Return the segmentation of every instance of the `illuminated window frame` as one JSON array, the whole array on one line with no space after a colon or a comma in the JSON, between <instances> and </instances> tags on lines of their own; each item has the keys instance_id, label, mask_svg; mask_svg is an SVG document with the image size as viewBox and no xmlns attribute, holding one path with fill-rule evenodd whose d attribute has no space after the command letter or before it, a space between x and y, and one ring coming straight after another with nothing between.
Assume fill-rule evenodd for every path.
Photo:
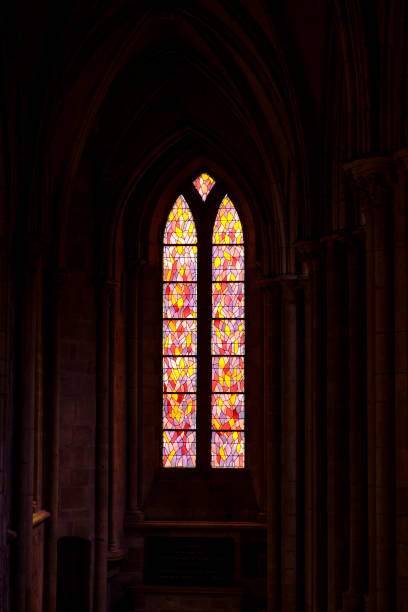
<instances>
[{"instance_id":1,"label":"illuminated window frame","mask_svg":"<svg viewBox=\"0 0 408 612\"><path fill-rule=\"evenodd\" d=\"M162 466L166 468L197 467L197 445L207 439L209 463L213 468L245 468L245 387L245 250L242 225L238 212L228 196L211 201L209 208L204 204L216 182L208 173L203 173L192 182L204 205L195 211L198 218L206 215L214 218L210 241L206 235L204 242L197 233L192 211L185 197L181 194L174 203L166 220L162 248L162 278L163 282L162 305L162 388L163 392L162 413ZM211 440L200 434L197 419L197 409L209 413L210 407L203 405L198 398L197 379L198 362L204 350L211 355L211 373L208 377L208 384L211 388ZM197 259L201 256L211 263L211 316L198 320L199 304L208 299L208 287L197 278ZM211 346L197 350L197 326L211 325Z\"/></svg>"}]
</instances>

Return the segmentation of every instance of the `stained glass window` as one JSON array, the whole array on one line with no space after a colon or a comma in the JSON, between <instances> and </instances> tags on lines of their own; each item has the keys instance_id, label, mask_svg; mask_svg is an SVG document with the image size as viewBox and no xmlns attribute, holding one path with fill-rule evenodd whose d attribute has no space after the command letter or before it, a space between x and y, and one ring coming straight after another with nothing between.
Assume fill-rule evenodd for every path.
<instances>
[{"instance_id":1,"label":"stained glass window","mask_svg":"<svg viewBox=\"0 0 408 612\"><path fill-rule=\"evenodd\" d=\"M215 182L213 178L207 174L203 173L193 181L193 184L200 195L203 201L205 201L208 195L215 184Z\"/></svg>"},{"instance_id":2,"label":"stained glass window","mask_svg":"<svg viewBox=\"0 0 408 612\"><path fill-rule=\"evenodd\" d=\"M211 333L212 371L212 405L211 466L215 468L244 468L245 432L244 428L245 386L245 368L244 364L245 346L244 291L245 256L242 225L238 214L232 202L226 194L218 210L213 230L212 261L212 328Z\"/></svg>"},{"instance_id":3,"label":"stained glass window","mask_svg":"<svg viewBox=\"0 0 408 612\"><path fill-rule=\"evenodd\" d=\"M197 238L195 225L190 208L183 196L179 196L169 214L165 228L163 244L163 334L162 364L163 398L162 420L163 434L163 467L196 467L196 415L197 393Z\"/></svg>"},{"instance_id":4,"label":"stained glass window","mask_svg":"<svg viewBox=\"0 0 408 612\"><path fill-rule=\"evenodd\" d=\"M208 285L198 287L197 271L198 253L198 242L196 226L189 206L184 197L180 194L169 213L164 232L162 270L163 289L162 296L162 390L163 394L162 415L162 463L164 467L196 467L199 436L197 429L197 385L199 361L203 355L206 363L211 349L211 369L206 382L202 372L200 378L211 399L210 406L200 406L200 410L211 412L211 467L216 468L243 468L245 463L245 260L243 229L237 210L227 195L223 198L216 215L211 241L199 244L204 263L211 260L211 283L212 301L211 320L197 322L198 311L207 312ZM216 181L207 174L202 174L192 182L204 202ZM198 324L205 327L211 322L211 346L199 345ZM197 211L197 215L208 215L216 202L211 202ZM199 457L205 457L209 449L202 449Z\"/></svg>"}]
</instances>

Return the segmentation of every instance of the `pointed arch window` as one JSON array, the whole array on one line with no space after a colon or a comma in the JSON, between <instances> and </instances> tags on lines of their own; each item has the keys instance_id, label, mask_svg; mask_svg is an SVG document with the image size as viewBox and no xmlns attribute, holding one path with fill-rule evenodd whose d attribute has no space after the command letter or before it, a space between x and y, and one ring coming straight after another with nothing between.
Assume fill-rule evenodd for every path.
<instances>
[{"instance_id":1,"label":"pointed arch window","mask_svg":"<svg viewBox=\"0 0 408 612\"><path fill-rule=\"evenodd\" d=\"M206 201L216 181L204 172L192 182L203 204L195 210L199 231L196 226L192 211L184 195L179 195L166 220L163 242L162 350L163 382L162 430L163 435L162 456L162 467L197 467L197 446L206 444L210 447L199 456L206 456L212 468L243 468L245 461L244 447L245 437L244 417L245 397L245 259L243 228L237 210L227 194L220 201L210 197L211 205L207 206ZM197 271L199 258L210 266L208 283L198 277ZM197 422L207 423L211 436L197 428ZM198 372L202 391L199 395L197 386ZM211 236L205 230L211 222ZM203 371L207 364L211 364L208 372ZM211 299L211 310L205 306ZM197 421L197 410L202 417ZM210 328L210 335L204 331Z\"/></svg>"}]
</instances>

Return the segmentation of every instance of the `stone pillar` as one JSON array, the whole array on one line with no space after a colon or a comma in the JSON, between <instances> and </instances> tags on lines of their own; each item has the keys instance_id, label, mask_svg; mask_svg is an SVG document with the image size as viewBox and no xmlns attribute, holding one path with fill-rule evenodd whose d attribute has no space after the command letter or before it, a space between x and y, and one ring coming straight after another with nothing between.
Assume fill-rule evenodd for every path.
<instances>
[{"instance_id":1,"label":"stone pillar","mask_svg":"<svg viewBox=\"0 0 408 612\"><path fill-rule=\"evenodd\" d=\"M298 416L297 411L298 391L297 362L298 357L297 342L297 291L299 284L298 276L285 276L280 278L282 308L281 313L281 327L282 331L281 344L281 386L282 390L281 399L281 554L281 600L280 611L285 612L294 612L298 609L297 594L297 490L298 484L297 471L297 430Z\"/></svg>"},{"instance_id":2,"label":"stone pillar","mask_svg":"<svg viewBox=\"0 0 408 612\"><path fill-rule=\"evenodd\" d=\"M95 501L95 552L94 559L95 567L94 612L105 612L107 607L107 567L108 533L109 476L109 402L110 360L109 356L110 344L110 322L111 296L115 283L109 280L100 280L97 295L97 338L96 389L96 466Z\"/></svg>"},{"instance_id":3,"label":"stone pillar","mask_svg":"<svg viewBox=\"0 0 408 612\"><path fill-rule=\"evenodd\" d=\"M368 476L369 497L368 502L369 546L370 554L368 607L370 611L394 610L395 599L395 470L394 447L395 438L394 421L394 333L392 222L394 163L388 158L377 157L355 161L345 166L346 171L352 174L366 220L366 284L367 306L367 388Z\"/></svg>"},{"instance_id":4,"label":"stone pillar","mask_svg":"<svg viewBox=\"0 0 408 612\"><path fill-rule=\"evenodd\" d=\"M18 393L19 415L16 423L18 436L18 461L15 475L17 499L17 534L15 568L13 584L14 596L14 604L13 609L17 612L27 612L30 608L30 602L32 567L32 537L33 515L34 471L35 392L35 372L37 312L38 302L37 298L39 278L42 262L42 254L45 244L44 238L37 236L31 236L27 239L23 289L21 297L21 323L19 343L19 379Z\"/></svg>"},{"instance_id":5,"label":"stone pillar","mask_svg":"<svg viewBox=\"0 0 408 612\"><path fill-rule=\"evenodd\" d=\"M48 428L49 436L50 459L49 474L49 507L50 515L46 544L47 550L45 570L45 608L47 612L56 612L57 582L57 554L59 506L59 463L60 441L60 364L61 356L60 352L61 338L61 305L64 287L68 277L66 271L60 269L55 272L53 280L53 298L51 362L52 366L51 375L51 406L50 417L51 421Z\"/></svg>"},{"instance_id":6,"label":"stone pillar","mask_svg":"<svg viewBox=\"0 0 408 612\"><path fill-rule=\"evenodd\" d=\"M277 610L279 605L279 573L280 561L279 556L280 550L279 499L278 488L280 467L279 462L280 430L280 380L279 376L280 364L280 310L278 285L269 285L264 287L264 379L266 446L265 452L266 460L266 499L267 521L267 610Z\"/></svg>"},{"instance_id":7,"label":"stone pillar","mask_svg":"<svg viewBox=\"0 0 408 612\"><path fill-rule=\"evenodd\" d=\"M337 242L338 237L335 235L324 239L326 250L325 266L326 278L326 424L327 437L326 441L327 471L326 475L327 489L327 607L329 611L342 609L342 594L347 587L348 577L347 567L348 557L348 539L345 530L345 520L348 512L346 491L348 487L347 479L348 469L347 444L348 421L347 414L347 323L345 314L347 310L347 286L343 268L339 259L344 256L339 249Z\"/></svg>"},{"instance_id":8,"label":"stone pillar","mask_svg":"<svg viewBox=\"0 0 408 612\"><path fill-rule=\"evenodd\" d=\"M394 258L394 267L398 275L394 284L394 306L395 334L394 347L395 381L395 431L396 453L396 539L397 545L396 568L396 608L398 612L407 611L408 593L408 561L406 552L408 547L408 373L408 225L407 197L408 193L408 149L404 149L394 156L397 161L400 178L397 188L394 206L394 231L393 236Z\"/></svg>"},{"instance_id":9,"label":"stone pillar","mask_svg":"<svg viewBox=\"0 0 408 612\"><path fill-rule=\"evenodd\" d=\"M129 426L130 434L128 438L130 442L129 447L129 465L128 498L127 510L136 518L142 519L143 515L140 508L140 498L141 488L139 463L141 446L140 442L141 434L141 392L140 333L141 318L140 313L140 293L141 273L147 261L140 259L132 263L129 272L129 282L130 294L128 318L129 324L129 396L128 400L129 406Z\"/></svg>"},{"instance_id":10,"label":"stone pillar","mask_svg":"<svg viewBox=\"0 0 408 612\"><path fill-rule=\"evenodd\" d=\"M118 284L113 287L112 294L112 301L110 327L109 376L110 380L109 385L109 456L109 548L108 559L111 561L122 559L125 553L121 548L120 544L121 522L120 509L119 505L121 484L124 478L124 474L120 474L118 465L120 449L122 441L121 432L122 424L118 416L115 408L116 404L116 382L117 374L116 370L117 366L116 344L117 326L117 319L119 308L120 293Z\"/></svg>"},{"instance_id":11,"label":"stone pillar","mask_svg":"<svg viewBox=\"0 0 408 612\"><path fill-rule=\"evenodd\" d=\"M297 244L299 256L302 262L302 268L305 279L305 353L304 357L305 381L305 451L304 455L305 473L305 606L306 612L326 612L326 569L327 565L325 541L326 537L325 512L326 489L325 462L325 425L322 407L322 364L321 335L322 331L321 278L321 244L311 241Z\"/></svg>"},{"instance_id":12,"label":"stone pillar","mask_svg":"<svg viewBox=\"0 0 408 612\"><path fill-rule=\"evenodd\" d=\"M365 307L364 243L362 237L348 237L344 243L347 260L348 284L348 364L349 460L349 566L348 592L343 593L343 612L364 612L364 595L367 591L368 559L367 510L367 490L366 423L367 419L366 408L366 394Z\"/></svg>"}]
</instances>

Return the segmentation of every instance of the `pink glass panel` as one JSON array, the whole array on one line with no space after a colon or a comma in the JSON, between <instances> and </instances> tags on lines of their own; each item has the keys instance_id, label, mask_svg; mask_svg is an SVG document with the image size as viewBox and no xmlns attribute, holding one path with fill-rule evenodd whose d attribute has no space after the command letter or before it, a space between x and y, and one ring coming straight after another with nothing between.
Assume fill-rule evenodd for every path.
<instances>
[{"instance_id":1,"label":"pink glass panel","mask_svg":"<svg viewBox=\"0 0 408 612\"><path fill-rule=\"evenodd\" d=\"M174 467L188 467L193 468L196 464L196 431L185 431L163 430L163 465L165 468Z\"/></svg>"},{"instance_id":2,"label":"pink glass panel","mask_svg":"<svg viewBox=\"0 0 408 612\"><path fill-rule=\"evenodd\" d=\"M181 394L163 394L163 429L195 429L196 425L196 395L180 393Z\"/></svg>"},{"instance_id":3,"label":"pink glass panel","mask_svg":"<svg viewBox=\"0 0 408 612\"><path fill-rule=\"evenodd\" d=\"M163 254L163 280L169 282L189 282L197 280L197 247L188 245L179 245L175 246L165 246Z\"/></svg>"},{"instance_id":4,"label":"pink glass panel","mask_svg":"<svg viewBox=\"0 0 408 612\"><path fill-rule=\"evenodd\" d=\"M194 393L196 390L196 357L191 357L163 357L163 391L166 393Z\"/></svg>"},{"instance_id":5,"label":"pink glass panel","mask_svg":"<svg viewBox=\"0 0 408 612\"><path fill-rule=\"evenodd\" d=\"M213 244L243 244L243 234L242 225L237 212L234 206L228 196L225 196L219 208L214 226L213 235Z\"/></svg>"},{"instance_id":6,"label":"pink glass panel","mask_svg":"<svg viewBox=\"0 0 408 612\"><path fill-rule=\"evenodd\" d=\"M212 394L212 429L217 430L244 430L244 394Z\"/></svg>"},{"instance_id":7,"label":"pink glass panel","mask_svg":"<svg viewBox=\"0 0 408 612\"><path fill-rule=\"evenodd\" d=\"M197 240L195 225L189 206L183 196L179 196L169 214L165 228L163 244L196 244Z\"/></svg>"},{"instance_id":8,"label":"pink glass panel","mask_svg":"<svg viewBox=\"0 0 408 612\"><path fill-rule=\"evenodd\" d=\"M197 322L193 319L180 320L180 319L163 320L163 354L176 356L183 355L195 355L197 350Z\"/></svg>"},{"instance_id":9,"label":"pink glass panel","mask_svg":"<svg viewBox=\"0 0 408 612\"><path fill-rule=\"evenodd\" d=\"M212 355L244 355L244 319L216 319L212 321Z\"/></svg>"},{"instance_id":10,"label":"pink glass panel","mask_svg":"<svg viewBox=\"0 0 408 612\"><path fill-rule=\"evenodd\" d=\"M227 432L216 432L212 431L211 450L211 463L212 467L221 468L244 468L244 432L239 431Z\"/></svg>"},{"instance_id":11,"label":"pink glass panel","mask_svg":"<svg viewBox=\"0 0 408 612\"><path fill-rule=\"evenodd\" d=\"M233 245L227 246L219 245L214 245L212 251L212 259L213 263L212 276L213 281L244 281L244 247Z\"/></svg>"},{"instance_id":12,"label":"pink glass panel","mask_svg":"<svg viewBox=\"0 0 408 612\"><path fill-rule=\"evenodd\" d=\"M212 358L212 391L221 393L226 392L238 393L244 391L244 361L242 357L235 357L217 356Z\"/></svg>"},{"instance_id":13,"label":"pink glass panel","mask_svg":"<svg viewBox=\"0 0 408 612\"><path fill-rule=\"evenodd\" d=\"M194 186L200 195L203 201L205 201L208 195L215 184L215 182L213 178L207 174L203 173L192 182Z\"/></svg>"},{"instance_id":14,"label":"pink glass panel","mask_svg":"<svg viewBox=\"0 0 408 612\"><path fill-rule=\"evenodd\" d=\"M244 318L244 283L224 283L218 282L212 284L212 291L213 295L212 304L212 316L215 318Z\"/></svg>"},{"instance_id":15,"label":"pink glass panel","mask_svg":"<svg viewBox=\"0 0 408 612\"><path fill-rule=\"evenodd\" d=\"M197 307L196 288L196 283L165 283L163 287L163 318L196 318Z\"/></svg>"}]
</instances>

